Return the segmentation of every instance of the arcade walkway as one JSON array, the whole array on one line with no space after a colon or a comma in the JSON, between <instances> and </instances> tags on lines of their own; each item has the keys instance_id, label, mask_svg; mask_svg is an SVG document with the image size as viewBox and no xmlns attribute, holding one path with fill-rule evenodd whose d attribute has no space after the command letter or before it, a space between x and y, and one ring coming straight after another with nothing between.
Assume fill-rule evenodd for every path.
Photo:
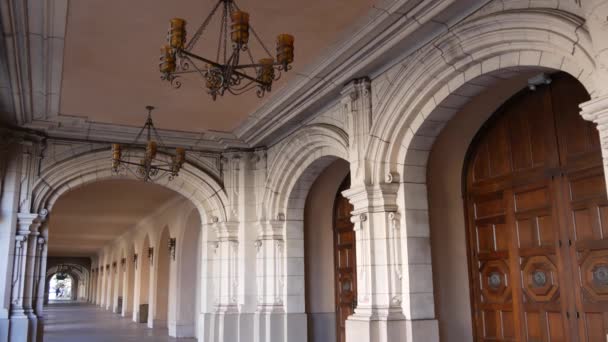
<instances>
[{"instance_id":1,"label":"arcade walkway","mask_svg":"<svg viewBox=\"0 0 608 342\"><path fill-rule=\"evenodd\" d=\"M143 324L138 324L111 312L102 309L94 305L83 303L57 303L48 305L45 310L44 342L101 342L114 341L129 342L133 341L144 342L186 341L196 341L193 339L177 339L168 337L167 329L149 329Z\"/></svg>"}]
</instances>

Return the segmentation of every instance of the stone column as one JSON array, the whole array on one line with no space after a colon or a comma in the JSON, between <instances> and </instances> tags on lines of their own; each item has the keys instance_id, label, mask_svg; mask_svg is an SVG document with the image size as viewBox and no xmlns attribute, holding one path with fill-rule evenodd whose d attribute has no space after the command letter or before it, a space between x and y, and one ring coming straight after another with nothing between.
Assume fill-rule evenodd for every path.
<instances>
[{"instance_id":1,"label":"stone column","mask_svg":"<svg viewBox=\"0 0 608 342\"><path fill-rule=\"evenodd\" d=\"M357 306L353 315L349 317L346 323L346 340L350 342L361 341L376 341L380 342L403 341L408 334L408 323L404 314L402 306L403 297L401 284L404 276L401 258L401 241L399 219L397 211L397 193L399 184L385 183L375 186L351 188L343 193L354 206L352 220L355 226L356 244L357 278ZM439 340L432 335L428 335L424 340L429 341ZM414 341L406 337L405 341Z\"/></svg>"},{"instance_id":2,"label":"stone column","mask_svg":"<svg viewBox=\"0 0 608 342\"><path fill-rule=\"evenodd\" d=\"M591 121L597 124L597 128L599 132L603 160L605 180L608 187L608 95L596 98L582 104L581 105L582 111L581 113L585 120ZM606 84L607 89L608 91L608 84Z\"/></svg>"},{"instance_id":3,"label":"stone column","mask_svg":"<svg viewBox=\"0 0 608 342\"><path fill-rule=\"evenodd\" d=\"M106 292L105 301L104 306L106 310L112 310L112 295L113 277L114 279L113 271L109 262L106 266L105 273L107 277Z\"/></svg>"},{"instance_id":4,"label":"stone column","mask_svg":"<svg viewBox=\"0 0 608 342\"><path fill-rule=\"evenodd\" d=\"M104 265L100 264L98 268L99 275L97 285L98 283L97 289L98 287L97 294L97 305L103 308L104 292L105 287L104 284L105 284L104 279L105 278L104 271Z\"/></svg>"},{"instance_id":5,"label":"stone column","mask_svg":"<svg viewBox=\"0 0 608 342\"><path fill-rule=\"evenodd\" d=\"M35 294L34 292L38 279L36 279L37 274L38 243L39 229L41 222L39 214L19 213L17 222L18 226L15 238L15 248L13 268L13 278L11 295L10 328L9 340L13 341L36 341L38 320L34 311L33 302Z\"/></svg>"},{"instance_id":6,"label":"stone column","mask_svg":"<svg viewBox=\"0 0 608 342\"><path fill-rule=\"evenodd\" d=\"M217 256L216 263L217 267L218 285L215 289L217 301L216 308L216 322L218 329L215 341L238 341L239 329L238 285L239 283L238 277L239 271L238 267L239 263L238 252L239 248L238 231L239 226L237 222L219 222L214 225L217 237Z\"/></svg>"},{"instance_id":7,"label":"stone column","mask_svg":"<svg viewBox=\"0 0 608 342\"><path fill-rule=\"evenodd\" d=\"M259 223L258 234L258 238L255 243L256 251L256 267L257 307L254 319L254 341L259 342L284 341L285 335L284 326L285 310L283 301L285 284L284 283L284 241L282 232L285 220L276 221L268 221Z\"/></svg>"},{"instance_id":8,"label":"stone column","mask_svg":"<svg viewBox=\"0 0 608 342\"><path fill-rule=\"evenodd\" d=\"M598 89L591 94L592 98L590 101L581 104L582 111L581 113L584 118L597 124L601 142L605 176L608 184L608 2L604 0L586 0L588 1L581 1L586 14L586 25L591 36L595 55L596 68L594 75Z\"/></svg>"},{"instance_id":9,"label":"stone column","mask_svg":"<svg viewBox=\"0 0 608 342\"><path fill-rule=\"evenodd\" d=\"M37 330L37 341L41 342L43 338L44 310L44 306L48 298L48 290L46 287L46 272L47 264L48 246L47 242L48 236L48 224L46 221L37 240L36 273L34 280L36 282L34 291L35 295L34 306L35 313L38 319Z\"/></svg>"}]
</instances>

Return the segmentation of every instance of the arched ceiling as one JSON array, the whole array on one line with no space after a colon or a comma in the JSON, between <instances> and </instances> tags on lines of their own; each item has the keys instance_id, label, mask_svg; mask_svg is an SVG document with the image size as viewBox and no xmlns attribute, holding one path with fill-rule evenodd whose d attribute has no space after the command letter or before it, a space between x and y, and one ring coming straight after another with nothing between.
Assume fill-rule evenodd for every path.
<instances>
[{"instance_id":1,"label":"arched ceiling","mask_svg":"<svg viewBox=\"0 0 608 342\"><path fill-rule=\"evenodd\" d=\"M59 198L54 207L49 223L49 256L93 256L99 250L169 201L180 195L162 186L131 180L107 180L86 185L66 193Z\"/></svg>"},{"instance_id":2,"label":"arched ceiling","mask_svg":"<svg viewBox=\"0 0 608 342\"><path fill-rule=\"evenodd\" d=\"M306 68L322 56L357 20L362 20L377 0L264 0L237 0L238 7L250 13L250 22L270 50L274 52L276 35L280 33L291 33L295 35L296 57L293 70L283 76L282 80L274 85L272 93L260 100L253 91L241 96L226 95L215 102L206 94L200 77L189 76L183 80L184 85L178 90L161 81L158 66L160 45L164 45L169 21L173 16L187 19L189 35L195 31L217 0L183 0L177 1L155 0L88 0L69 2L63 63L63 75L59 111L61 115L84 117L96 122L137 126L143 124L145 117L144 105L151 104L159 107L154 119L160 128L187 131L232 131L257 108L265 103L288 82L297 82L299 78L306 78ZM213 37L214 41L200 39L198 53L215 56L218 23L212 22L207 33L202 37ZM253 44L254 57L265 57Z\"/></svg>"}]
</instances>

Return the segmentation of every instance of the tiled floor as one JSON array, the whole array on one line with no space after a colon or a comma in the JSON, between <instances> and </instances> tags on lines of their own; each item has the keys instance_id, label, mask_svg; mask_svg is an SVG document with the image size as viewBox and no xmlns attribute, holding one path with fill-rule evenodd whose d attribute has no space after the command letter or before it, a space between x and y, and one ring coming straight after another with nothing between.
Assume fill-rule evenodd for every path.
<instances>
[{"instance_id":1,"label":"tiled floor","mask_svg":"<svg viewBox=\"0 0 608 342\"><path fill-rule=\"evenodd\" d=\"M185 341L195 341L195 339L181 339L169 338L166 329L149 329L143 324L139 324L93 305L82 303L59 303L51 304L45 308L44 331L44 342L105 342L114 341L127 342L131 341L146 342Z\"/></svg>"}]
</instances>

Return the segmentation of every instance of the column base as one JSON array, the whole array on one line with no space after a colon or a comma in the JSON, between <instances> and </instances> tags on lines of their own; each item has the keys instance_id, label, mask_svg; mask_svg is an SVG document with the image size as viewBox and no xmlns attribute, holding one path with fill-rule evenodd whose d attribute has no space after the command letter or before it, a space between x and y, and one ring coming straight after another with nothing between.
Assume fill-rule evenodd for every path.
<instances>
[{"instance_id":1,"label":"column base","mask_svg":"<svg viewBox=\"0 0 608 342\"><path fill-rule=\"evenodd\" d=\"M422 341L427 342L439 342L439 333L437 320L408 320L404 318L377 317L361 316L356 314L349 317L346 322L346 342L353 342L367 341L380 342L392 342L403 341L403 337L406 336L405 341L412 342Z\"/></svg>"},{"instance_id":2,"label":"column base","mask_svg":"<svg viewBox=\"0 0 608 342\"><path fill-rule=\"evenodd\" d=\"M9 340L9 326L10 322L8 318L1 318L0 321L0 342L8 342Z\"/></svg>"},{"instance_id":3,"label":"column base","mask_svg":"<svg viewBox=\"0 0 608 342\"><path fill-rule=\"evenodd\" d=\"M305 313L286 313L281 310L274 311L272 310L260 310L254 314L254 342L307 342L307 317Z\"/></svg>"},{"instance_id":4,"label":"column base","mask_svg":"<svg viewBox=\"0 0 608 342\"><path fill-rule=\"evenodd\" d=\"M195 337L195 326L194 322L169 322L168 327L168 333L170 337L183 338L190 338Z\"/></svg>"},{"instance_id":5,"label":"column base","mask_svg":"<svg viewBox=\"0 0 608 342\"><path fill-rule=\"evenodd\" d=\"M218 312L216 313L209 313L201 314L199 325L200 330L199 333L199 340L213 342L234 341L238 341L239 329L239 312Z\"/></svg>"},{"instance_id":6,"label":"column base","mask_svg":"<svg viewBox=\"0 0 608 342\"><path fill-rule=\"evenodd\" d=\"M9 323L9 336L8 340L12 341L37 342L38 320L36 316L32 314L18 314L11 317Z\"/></svg>"}]
</instances>

